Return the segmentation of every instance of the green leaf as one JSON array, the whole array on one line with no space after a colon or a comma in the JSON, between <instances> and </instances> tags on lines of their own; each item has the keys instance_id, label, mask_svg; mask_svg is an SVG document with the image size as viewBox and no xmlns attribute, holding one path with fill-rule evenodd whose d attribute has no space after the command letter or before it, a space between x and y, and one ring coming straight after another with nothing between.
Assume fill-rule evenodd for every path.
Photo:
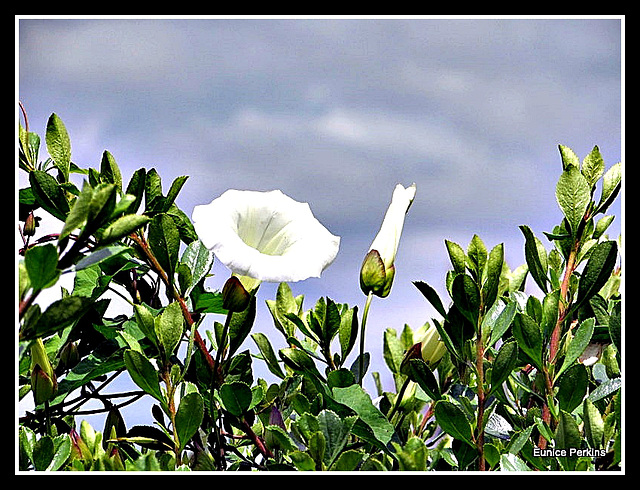
<instances>
[{"instance_id":1,"label":"green leaf","mask_svg":"<svg viewBox=\"0 0 640 490\"><path fill-rule=\"evenodd\" d=\"M572 149L563 145L559 145L559 150L560 150L563 168L564 172L572 167L578 169L580 168L580 161L578 157Z\"/></svg>"},{"instance_id":2,"label":"green leaf","mask_svg":"<svg viewBox=\"0 0 640 490\"><path fill-rule=\"evenodd\" d=\"M43 171L37 170L29 172L29 182L33 193L37 200L38 205L56 218L64 222L69 212L69 204L62 188L55 178Z\"/></svg>"},{"instance_id":3,"label":"green leaf","mask_svg":"<svg viewBox=\"0 0 640 490\"><path fill-rule=\"evenodd\" d=\"M278 363L275 353L266 335L259 332L251 335L268 367L269 371L281 379L286 378Z\"/></svg>"},{"instance_id":4,"label":"green leaf","mask_svg":"<svg viewBox=\"0 0 640 490\"><path fill-rule=\"evenodd\" d=\"M155 324L154 317L150 310L143 304L134 304L134 316L139 329L147 339L151 340L154 345L158 347L158 338L155 329Z\"/></svg>"},{"instance_id":5,"label":"green leaf","mask_svg":"<svg viewBox=\"0 0 640 490\"><path fill-rule=\"evenodd\" d=\"M600 291L609 279L617 261L618 251L617 244L614 240L598 243L591 252L588 260L580 279L576 301L575 308L579 307Z\"/></svg>"},{"instance_id":6,"label":"green leaf","mask_svg":"<svg viewBox=\"0 0 640 490\"><path fill-rule=\"evenodd\" d=\"M350 449L341 453L335 461L333 465L328 469L331 471L355 471L366 455L362 452L356 450Z\"/></svg>"},{"instance_id":7,"label":"green leaf","mask_svg":"<svg viewBox=\"0 0 640 490\"><path fill-rule=\"evenodd\" d=\"M622 166L620 162L611 167L604 175L603 178L601 197L596 208L596 213L604 213L615 199L621 188L621 176Z\"/></svg>"},{"instance_id":8,"label":"green leaf","mask_svg":"<svg viewBox=\"0 0 640 490\"><path fill-rule=\"evenodd\" d=\"M233 415L240 417L248 410L251 405L252 399L252 392L249 386L245 383L238 381L224 384L220 387L219 394L225 409Z\"/></svg>"},{"instance_id":9,"label":"green leaf","mask_svg":"<svg viewBox=\"0 0 640 490\"><path fill-rule=\"evenodd\" d=\"M478 282L480 282L484 271L487 259L487 250L485 245L478 235L474 235L467 249L468 261L467 263L471 273Z\"/></svg>"},{"instance_id":10,"label":"green leaf","mask_svg":"<svg viewBox=\"0 0 640 490\"><path fill-rule=\"evenodd\" d=\"M158 380L158 373L146 356L140 352L132 350L126 350L124 354L124 360L126 368L134 383L144 391L156 399L164 403L163 397Z\"/></svg>"},{"instance_id":11,"label":"green leaf","mask_svg":"<svg viewBox=\"0 0 640 490\"><path fill-rule=\"evenodd\" d=\"M229 348L228 355L229 357L233 356L249 334L252 328L256 315L256 299L255 295L250 298L248 306L245 310L238 312L233 312L231 318L229 325Z\"/></svg>"},{"instance_id":12,"label":"green leaf","mask_svg":"<svg viewBox=\"0 0 640 490\"><path fill-rule=\"evenodd\" d=\"M341 418L335 412L328 410L322 410L317 417L319 423L319 427L324 436L326 446L325 449L324 463L328 466L332 464L341 452L347 443L350 437L351 429L355 423L357 417L347 417Z\"/></svg>"},{"instance_id":13,"label":"green leaf","mask_svg":"<svg viewBox=\"0 0 640 490\"><path fill-rule=\"evenodd\" d=\"M74 230L83 227L88 218L90 205L93 195L93 188L84 180L81 192L74 202L69 213L66 218L64 226L58 239L61 240L68 236Z\"/></svg>"},{"instance_id":14,"label":"green leaf","mask_svg":"<svg viewBox=\"0 0 640 490\"><path fill-rule=\"evenodd\" d=\"M142 168L135 171L132 176L126 189L126 194L135 196L135 200L128 206L127 212L132 214L137 212L144 196L146 173L146 169Z\"/></svg>"},{"instance_id":15,"label":"green leaf","mask_svg":"<svg viewBox=\"0 0 640 490\"><path fill-rule=\"evenodd\" d=\"M185 445L198 430L204 417L204 404L202 396L197 392L190 392L181 399L175 418L177 433L180 444L180 449L184 449Z\"/></svg>"},{"instance_id":16,"label":"green leaf","mask_svg":"<svg viewBox=\"0 0 640 490\"><path fill-rule=\"evenodd\" d=\"M157 214L152 220L149 225L148 236L148 240L150 248L171 282L173 278L178 257L180 239L178 230L172 218L165 214Z\"/></svg>"},{"instance_id":17,"label":"green leaf","mask_svg":"<svg viewBox=\"0 0 640 490\"><path fill-rule=\"evenodd\" d=\"M539 239L535 236L529 227L521 224L520 228L525 238L525 257L529 271L537 285L546 293L548 280L547 274L548 266L548 259L546 251Z\"/></svg>"},{"instance_id":18,"label":"green leaf","mask_svg":"<svg viewBox=\"0 0 640 490\"><path fill-rule=\"evenodd\" d=\"M582 440L578 426L572 415L563 410L560 410L559 419L555 435L555 449L565 449L568 455L571 448L580 448ZM574 469L577 457L558 457L565 470L569 471Z\"/></svg>"},{"instance_id":19,"label":"green leaf","mask_svg":"<svg viewBox=\"0 0 640 490\"><path fill-rule=\"evenodd\" d=\"M589 185L593 188L604 173L605 164L602 156L599 150L598 146L594 146L593 150L587 155L583 161L582 168L582 173L585 177Z\"/></svg>"},{"instance_id":20,"label":"green leaf","mask_svg":"<svg viewBox=\"0 0 640 490\"><path fill-rule=\"evenodd\" d=\"M489 310L496 300L502 271L504 263L504 244L499 244L490 251L486 268L486 279L482 285L481 292L482 290L483 303L485 310Z\"/></svg>"},{"instance_id":21,"label":"green leaf","mask_svg":"<svg viewBox=\"0 0 640 490\"><path fill-rule=\"evenodd\" d=\"M31 458L36 471L44 471L48 468L54 457L54 446L53 439L49 436L44 436L35 442L33 447L32 458Z\"/></svg>"},{"instance_id":22,"label":"green leaf","mask_svg":"<svg viewBox=\"0 0 640 490\"><path fill-rule=\"evenodd\" d=\"M213 252L205 247L200 240L196 240L188 244L181 258L181 263L186 264L191 272L191 282L188 284L184 295L188 297L192 289L203 279L209 274L214 262L214 256Z\"/></svg>"},{"instance_id":23,"label":"green leaf","mask_svg":"<svg viewBox=\"0 0 640 490\"><path fill-rule=\"evenodd\" d=\"M591 400L588 398L584 400L583 409L584 432L587 440L592 448L599 448L602 446L604 431L604 422L598 409Z\"/></svg>"},{"instance_id":24,"label":"green leaf","mask_svg":"<svg viewBox=\"0 0 640 490\"><path fill-rule=\"evenodd\" d=\"M145 212L149 212L153 211L152 205L159 199L162 198L162 187L161 178L156 169L153 168L146 172L145 183Z\"/></svg>"},{"instance_id":25,"label":"green leaf","mask_svg":"<svg viewBox=\"0 0 640 490\"><path fill-rule=\"evenodd\" d=\"M154 320L154 329L159 342L167 359L171 356L178 345L182 337L184 329L184 319L180 305L176 300L165 307L163 311Z\"/></svg>"},{"instance_id":26,"label":"green leaf","mask_svg":"<svg viewBox=\"0 0 640 490\"><path fill-rule=\"evenodd\" d=\"M424 282L420 281L414 281L413 283L417 288L425 297L431 304L436 310L439 314L446 318L447 314L442 302L434 288Z\"/></svg>"},{"instance_id":27,"label":"green leaf","mask_svg":"<svg viewBox=\"0 0 640 490\"><path fill-rule=\"evenodd\" d=\"M45 139L48 153L54 161L55 165L64 177L65 182L69 180L69 172L71 157L71 147L69 135L61 119L54 113L49 118L47 123Z\"/></svg>"},{"instance_id":28,"label":"green leaf","mask_svg":"<svg viewBox=\"0 0 640 490\"><path fill-rule=\"evenodd\" d=\"M488 342L487 347L491 347L501 338L511 325L516 314L518 305L516 300L510 299L506 305L491 324L485 325L487 317L485 317L485 321L483 321L483 332L487 327L491 333L489 342Z\"/></svg>"},{"instance_id":29,"label":"green leaf","mask_svg":"<svg viewBox=\"0 0 640 490\"><path fill-rule=\"evenodd\" d=\"M77 272L109 260L110 259L132 251L131 247L119 245L114 245L97 249L81 259L75 264L75 271Z\"/></svg>"},{"instance_id":30,"label":"green leaf","mask_svg":"<svg viewBox=\"0 0 640 490\"><path fill-rule=\"evenodd\" d=\"M40 290L53 286L56 282L61 272L57 269L58 263L58 254L55 246L51 244L47 244L30 248L26 251L24 261L29 277L31 287L35 290Z\"/></svg>"},{"instance_id":31,"label":"green leaf","mask_svg":"<svg viewBox=\"0 0 640 490\"><path fill-rule=\"evenodd\" d=\"M77 320L94 304L94 299L76 296L67 296L50 304L37 320L35 327L31 327L26 331L21 332L21 337L25 340L32 339L38 337L46 337L62 330Z\"/></svg>"},{"instance_id":32,"label":"green leaf","mask_svg":"<svg viewBox=\"0 0 640 490\"><path fill-rule=\"evenodd\" d=\"M513 334L518 344L519 348L529 356L537 368L541 369L542 363L542 338L539 326L535 320L526 314L519 313L516 314L512 328Z\"/></svg>"},{"instance_id":33,"label":"green leaf","mask_svg":"<svg viewBox=\"0 0 640 490\"><path fill-rule=\"evenodd\" d=\"M280 357L286 365L295 371L301 374L310 374L319 379L323 378L317 369L314 362L308 354L302 350L297 348L284 348L279 350Z\"/></svg>"},{"instance_id":34,"label":"green leaf","mask_svg":"<svg viewBox=\"0 0 640 490\"><path fill-rule=\"evenodd\" d=\"M500 456L500 467L501 471L514 471L518 472L525 471L531 471L531 470L524 461L514 454L509 453L505 453Z\"/></svg>"},{"instance_id":35,"label":"green leaf","mask_svg":"<svg viewBox=\"0 0 640 490\"><path fill-rule=\"evenodd\" d=\"M438 424L444 431L455 439L459 440L466 443L475 449L472 436L472 430L468 420L462 410L451 402L444 400L440 400L435 404L434 413Z\"/></svg>"},{"instance_id":36,"label":"green leaf","mask_svg":"<svg viewBox=\"0 0 640 490\"><path fill-rule=\"evenodd\" d=\"M454 279L451 287L452 299L459 310L473 325L477 330L480 311L479 312L481 301L480 292L475 280L471 276L464 274L459 274Z\"/></svg>"},{"instance_id":37,"label":"green leaf","mask_svg":"<svg viewBox=\"0 0 640 490\"><path fill-rule=\"evenodd\" d=\"M396 448L396 456L398 460L400 471L426 471L428 450L424 442L419 438L415 436L412 436L403 447L396 443L393 444Z\"/></svg>"},{"instance_id":38,"label":"green leaf","mask_svg":"<svg viewBox=\"0 0 640 490\"><path fill-rule=\"evenodd\" d=\"M339 329L339 340L341 348L341 357L343 362L346 359L355 344L358 333L358 307L354 306L353 308L348 308L341 314L341 321Z\"/></svg>"},{"instance_id":39,"label":"green leaf","mask_svg":"<svg viewBox=\"0 0 640 490\"><path fill-rule=\"evenodd\" d=\"M334 387L332 391L335 400L353 410L364 424L371 430L376 440L385 445L390 441L394 432L394 428L378 408L374 406L369 396L360 385L355 384L347 387Z\"/></svg>"},{"instance_id":40,"label":"green leaf","mask_svg":"<svg viewBox=\"0 0 640 490\"><path fill-rule=\"evenodd\" d=\"M409 361L410 371L410 377L412 381L416 382L425 393L433 400L439 400L441 397L440 389L435 376L426 363L421 359L412 359Z\"/></svg>"},{"instance_id":41,"label":"green leaf","mask_svg":"<svg viewBox=\"0 0 640 490\"><path fill-rule=\"evenodd\" d=\"M89 207L87 219L87 226L85 226L84 234L91 233L103 226L111 217L116 204L117 190L115 184L100 184L93 189L92 198Z\"/></svg>"},{"instance_id":42,"label":"green leaf","mask_svg":"<svg viewBox=\"0 0 640 490\"><path fill-rule=\"evenodd\" d=\"M101 181L104 182L114 184L120 192L122 189L122 177L118 166L112 154L105 150L103 153L100 168Z\"/></svg>"},{"instance_id":43,"label":"green leaf","mask_svg":"<svg viewBox=\"0 0 640 490\"><path fill-rule=\"evenodd\" d=\"M570 413L581 404L587 392L589 380L589 375L586 368L583 364L575 364L567 369L559 379L557 384L558 390L556 396L560 409Z\"/></svg>"},{"instance_id":44,"label":"green leaf","mask_svg":"<svg viewBox=\"0 0 640 490\"><path fill-rule=\"evenodd\" d=\"M100 235L99 245L105 245L116 241L132 233L146 224L151 220L148 216L132 214L128 214L119 218L108 226Z\"/></svg>"},{"instance_id":45,"label":"green leaf","mask_svg":"<svg viewBox=\"0 0 640 490\"><path fill-rule=\"evenodd\" d=\"M164 204L164 210L165 212L169 210L169 208L174 202L183 186L188 178L188 176L180 176L175 179L172 183L166 197L166 200Z\"/></svg>"},{"instance_id":46,"label":"green leaf","mask_svg":"<svg viewBox=\"0 0 640 490\"><path fill-rule=\"evenodd\" d=\"M501 387L502 383L507 379L517 364L518 356L518 346L516 341L510 340L503 344L497 354L491 372L491 388L489 394L491 394Z\"/></svg>"},{"instance_id":47,"label":"green leaf","mask_svg":"<svg viewBox=\"0 0 640 490\"><path fill-rule=\"evenodd\" d=\"M562 173L558 181L556 188L556 199L568 223L572 235L575 240L577 233L591 201L591 190L587 181L578 168L571 166Z\"/></svg>"},{"instance_id":48,"label":"green leaf","mask_svg":"<svg viewBox=\"0 0 640 490\"><path fill-rule=\"evenodd\" d=\"M466 256L464 251L462 247L458 244L445 239L445 245L447 249L453 268L456 273L464 273L466 268Z\"/></svg>"},{"instance_id":49,"label":"green leaf","mask_svg":"<svg viewBox=\"0 0 640 490\"><path fill-rule=\"evenodd\" d=\"M595 318L591 317L582 322L575 332L573 339L570 342L561 367L556 374L555 379L558 379L564 371L568 369L582 354L588 345L592 337L595 327Z\"/></svg>"}]
</instances>

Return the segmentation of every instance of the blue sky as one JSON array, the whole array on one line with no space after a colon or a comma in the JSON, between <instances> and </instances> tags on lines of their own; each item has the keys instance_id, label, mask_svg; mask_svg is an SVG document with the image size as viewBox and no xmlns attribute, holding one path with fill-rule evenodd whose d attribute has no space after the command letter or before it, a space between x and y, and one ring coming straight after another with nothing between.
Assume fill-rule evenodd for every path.
<instances>
[{"instance_id":1,"label":"blue sky","mask_svg":"<svg viewBox=\"0 0 640 490\"><path fill-rule=\"evenodd\" d=\"M423 279L444 294L444 273L450 267L443 240L455 240L465 248L475 233L490 247L504 242L509 265L514 268L524 262L523 238L518 226L526 223L540 238L562 219L555 198L555 185L562 169L557 144L572 147L581 158L598 144L608 167L623 159L623 17L525 18L324 17L320 18L39 18L34 16L17 19L16 59L18 66L17 97L26 107L31 129L43 135L48 116L54 111L62 118L71 136L73 160L81 166L98 166L103 149L113 153L126 181L138 167L157 168L167 188L175 176L190 175L177 203L189 216L195 205L207 203L229 188L263 190L279 189L297 200L309 202L316 217L342 240L339 256L322 277L290 285L295 294L305 294L307 309L322 295L363 308L364 298L357 285L360 263L378 229L396 183L417 184L417 194L406 221L396 265L397 273L390 297L372 303L366 347L380 360L385 328L418 327L435 314L411 282ZM277 349L285 345L273 328L263 300L274 298L276 285L264 284L259 293L261 308L256 328L269 334ZM218 264L208 286L220 289L228 273ZM617 215L610 232L616 238L622 226L620 199L609 213Z\"/></svg>"}]
</instances>

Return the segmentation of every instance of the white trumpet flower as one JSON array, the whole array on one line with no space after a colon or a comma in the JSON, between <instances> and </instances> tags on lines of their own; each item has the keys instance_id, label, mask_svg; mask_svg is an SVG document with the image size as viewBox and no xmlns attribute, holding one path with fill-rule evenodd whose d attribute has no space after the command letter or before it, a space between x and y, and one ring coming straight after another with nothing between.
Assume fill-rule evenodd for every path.
<instances>
[{"instance_id":1,"label":"white trumpet flower","mask_svg":"<svg viewBox=\"0 0 640 490\"><path fill-rule=\"evenodd\" d=\"M366 294L372 292L378 296L385 297L389 294L395 272L394 263L407 212L413 201L416 193L416 185L414 184L406 188L399 183L395 188L391 200L380 229L372 243L363 263L360 277L361 287Z\"/></svg>"},{"instance_id":2,"label":"white trumpet flower","mask_svg":"<svg viewBox=\"0 0 640 490\"><path fill-rule=\"evenodd\" d=\"M277 190L267 192L232 190L227 191L207 205L195 206L192 215L193 224L202 243L213 252L218 259L236 275L247 289L253 289L261 282L296 282L312 277L318 277L333 261L338 253L340 238L330 233L314 216L308 204L296 201Z\"/></svg>"}]
</instances>

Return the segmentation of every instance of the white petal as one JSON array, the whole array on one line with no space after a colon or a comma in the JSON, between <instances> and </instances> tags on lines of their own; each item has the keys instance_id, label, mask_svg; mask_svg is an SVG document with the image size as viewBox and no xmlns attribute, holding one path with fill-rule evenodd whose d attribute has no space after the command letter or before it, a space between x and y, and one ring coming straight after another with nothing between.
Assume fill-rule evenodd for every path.
<instances>
[{"instance_id":1,"label":"white petal","mask_svg":"<svg viewBox=\"0 0 640 490\"><path fill-rule=\"evenodd\" d=\"M383 222L379 231L371 245L370 250L377 250L381 257L386 267L391 266L394 262L404 224L406 214L416 194L416 185L414 184L405 188L399 183L394 190L391 202L385 215Z\"/></svg>"},{"instance_id":2,"label":"white petal","mask_svg":"<svg viewBox=\"0 0 640 490\"><path fill-rule=\"evenodd\" d=\"M340 238L331 234L313 215L308 204L295 201L278 190L267 192L228 190L208 205L195 206L192 217L195 229L204 245L213 251L217 258L234 273L268 282L291 282L303 280L309 277L319 277L322 271L333 262L338 252Z\"/></svg>"}]
</instances>

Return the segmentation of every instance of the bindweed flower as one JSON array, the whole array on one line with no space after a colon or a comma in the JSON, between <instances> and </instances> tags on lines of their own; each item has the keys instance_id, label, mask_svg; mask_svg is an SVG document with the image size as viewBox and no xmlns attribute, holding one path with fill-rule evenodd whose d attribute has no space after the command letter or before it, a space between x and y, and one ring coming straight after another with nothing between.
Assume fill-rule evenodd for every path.
<instances>
[{"instance_id":1,"label":"bindweed flower","mask_svg":"<svg viewBox=\"0 0 640 490\"><path fill-rule=\"evenodd\" d=\"M296 282L312 277L318 277L334 261L339 248L340 238L331 234L314 216L308 204L296 201L277 190L267 192L228 190L209 204L196 206L192 216L195 229L202 243L214 253L218 259L238 277L247 290L255 289L260 282Z\"/></svg>"},{"instance_id":2,"label":"bindweed flower","mask_svg":"<svg viewBox=\"0 0 640 490\"><path fill-rule=\"evenodd\" d=\"M446 347L444 343L441 339L438 331L436 327L429 324L421 340L421 349L422 359L428 364L431 369L435 368L445 353L446 351Z\"/></svg>"},{"instance_id":3,"label":"bindweed flower","mask_svg":"<svg viewBox=\"0 0 640 490\"><path fill-rule=\"evenodd\" d=\"M386 297L390 291L395 273L395 260L406 214L415 197L416 191L415 183L406 188L398 183L394 190L392 198L379 231L371 245L361 267L360 282L361 288L365 294L372 293L380 297Z\"/></svg>"}]
</instances>

